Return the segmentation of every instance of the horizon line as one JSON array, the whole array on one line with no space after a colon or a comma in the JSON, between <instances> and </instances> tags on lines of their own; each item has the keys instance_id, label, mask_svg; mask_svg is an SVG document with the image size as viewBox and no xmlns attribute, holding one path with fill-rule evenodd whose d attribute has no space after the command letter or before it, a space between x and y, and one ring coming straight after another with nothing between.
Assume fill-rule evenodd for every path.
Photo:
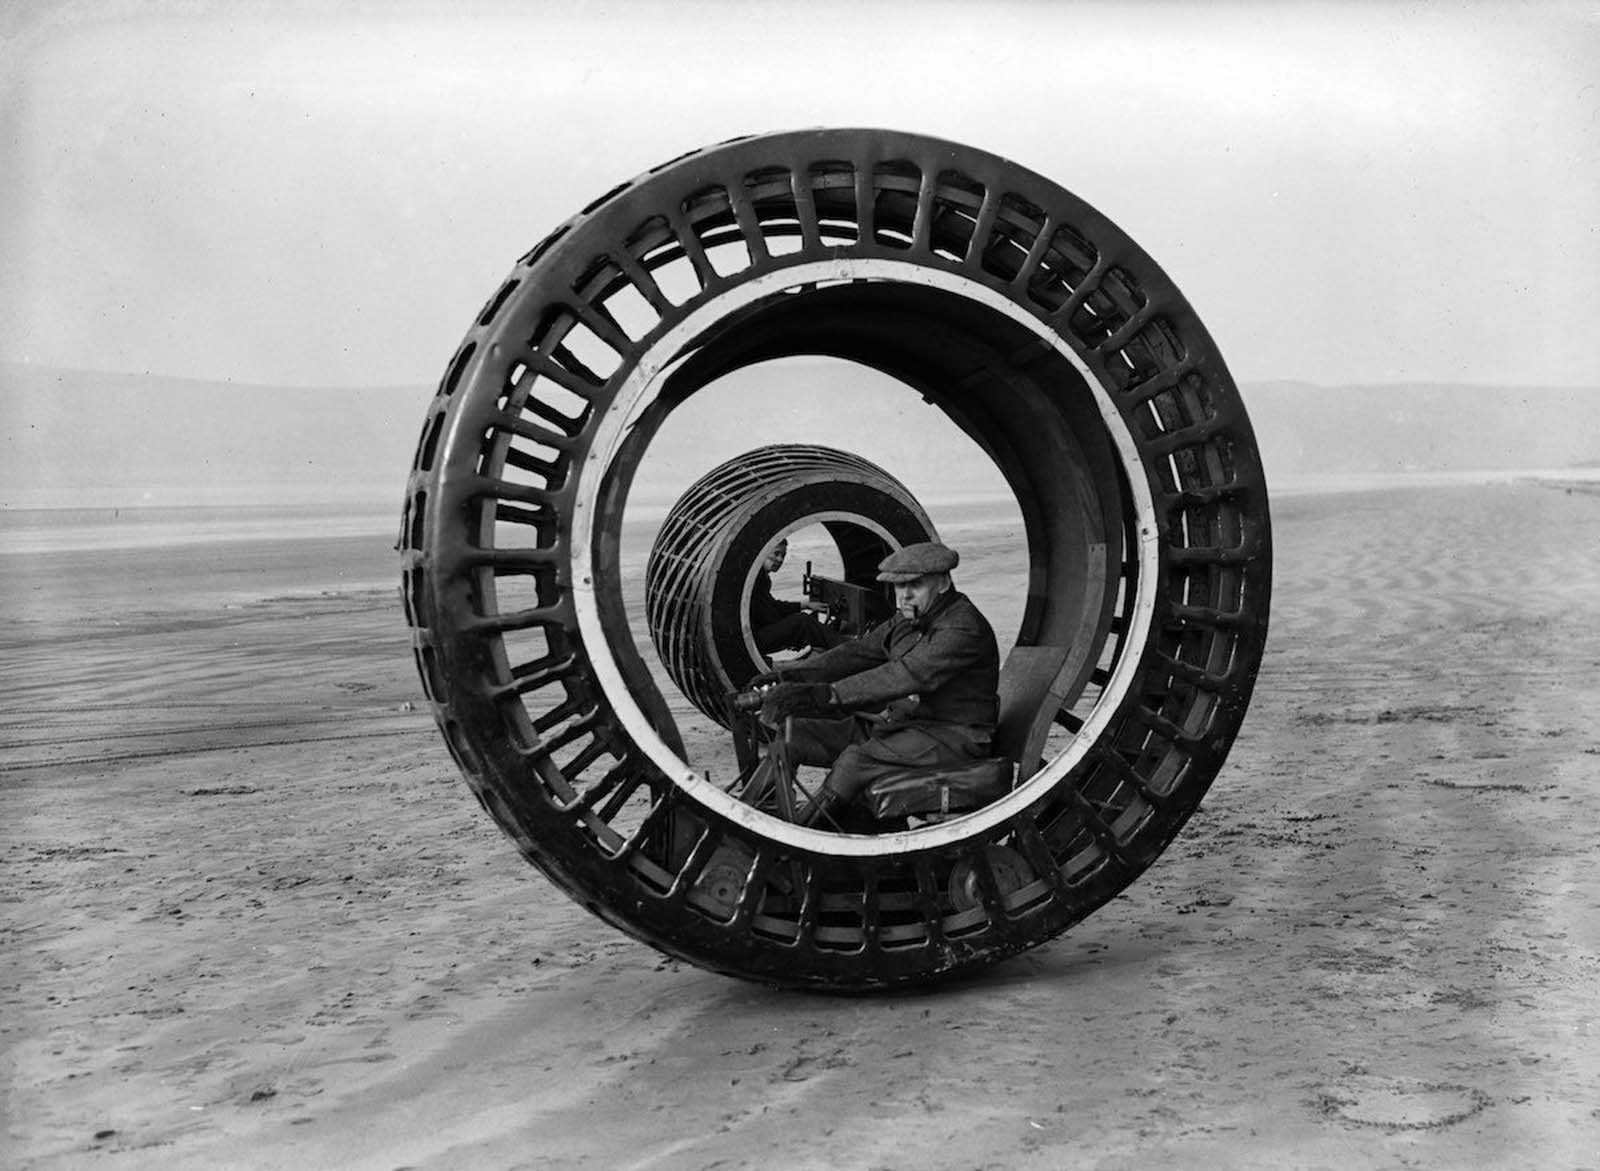
<instances>
[{"instance_id":1,"label":"horizon line","mask_svg":"<svg viewBox=\"0 0 1600 1171\"><path fill-rule=\"evenodd\" d=\"M435 387L443 376L408 382L387 381L362 383L264 382L232 377L214 377L147 370L141 371L117 370L75 366L63 366L0 357L0 370L24 370L34 374L79 375L129 379L147 378L192 384L197 387L224 386L247 390L386 391L391 390L418 391ZM1235 385L1244 386L1290 385L1322 390L1420 388L1447 387L1493 390L1600 391L1600 380L1588 383L1521 382L1487 382L1417 378L1405 378L1368 381L1319 382L1303 378L1283 376L1244 378L1234 376ZM786 356L783 360L802 362L835 363L841 360L827 355L798 354Z\"/></svg>"},{"instance_id":2,"label":"horizon line","mask_svg":"<svg viewBox=\"0 0 1600 1171\"><path fill-rule=\"evenodd\" d=\"M1375 471L1288 473L1273 476L1267 485L1270 493L1275 483L1283 495L1300 494L1294 490L1346 491L1365 485L1372 487L1407 486L1398 482L1410 480L1413 486L1458 486L1479 483L1506 483L1521 480L1600 480L1600 460L1587 460L1565 465L1455 468L1441 467ZM222 511L276 511L309 510L336 513L346 509L365 516L390 511L398 518L405 502L375 495L353 496L345 500L291 499L218 502L213 501L105 503L28 504L0 501L0 514L27 512L80 511L173 511L211 509ZM1003 501L1006 493L976 489L969 493L954 492L927 498L932 507ZM646 511L659 510L670 503L670 495L642 497L633 503ZM624 519L642 523L653 518L638 516Z\"/></svg>"}]
</instances>

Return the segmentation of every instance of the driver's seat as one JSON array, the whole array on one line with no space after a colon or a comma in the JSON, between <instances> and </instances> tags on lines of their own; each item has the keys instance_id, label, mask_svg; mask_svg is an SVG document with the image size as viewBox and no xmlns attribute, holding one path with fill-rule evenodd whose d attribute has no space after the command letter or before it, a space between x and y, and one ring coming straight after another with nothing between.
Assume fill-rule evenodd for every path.
<instances>
[{"instance_id":1,"label":"driver's seat","mask_svg":"<svg viewBox=\"0 0 1600 1171\"><path fill-rule=\"evenodd\" d=\"M878 822L912 817L929 818L967 812L981 807L1011 791L1018 769L1024 779L1036 772L1058 704L1050 702L1070 648L1062 646L1017 646L1010 651L999 677L999 715L990 758L974 760L969 766L904 769L876 780L857 798Z\"/></svg>"}]
</instances>

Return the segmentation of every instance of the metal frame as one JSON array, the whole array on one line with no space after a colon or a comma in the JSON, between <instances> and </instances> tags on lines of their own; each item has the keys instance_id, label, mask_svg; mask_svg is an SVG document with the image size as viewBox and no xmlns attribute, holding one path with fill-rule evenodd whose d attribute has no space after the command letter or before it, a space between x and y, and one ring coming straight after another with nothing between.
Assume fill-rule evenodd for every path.
<instances>
[{"instance_id":1,"label":"metal frame","mask_svg":"<svg viewBox=\"0 0 1600 1171\"><path fill-rule=\"evenodd\" d=\"M1155 263L1099 213L1048 180L980 150L918 136L877 130L817 130L738 140L664 165L596 201L522 259L476 320L434 397L410 479L402 535L405 598L421 676L450 750L487 810L543 872L605 919L664 950L718 970L780 983L860 989L919 982L988 962L1050 938L1109 899L1161 853L1213 780L1243 719L1265 638L1270 588L1270 523L1254 434L1224 363L1194 312ZM715 375L788 353L829 353L870 363L915 387L981 444L1012 484L1025 511L1032 568L1021 639L1072 648L1050 703L1072 741L1009 797L975 814L916 831L866 838L794 827L743 806L689 769L666 703L626 630L615 541L633 469L662 419ZM732 904L699 891L700 875L740 858L745 881ZM1003 894L988 861L995 845L1026 861L1032 880ZM956 865L975 873L981 907L953 907L944 888Z\"/></svg>"}]
</instances>

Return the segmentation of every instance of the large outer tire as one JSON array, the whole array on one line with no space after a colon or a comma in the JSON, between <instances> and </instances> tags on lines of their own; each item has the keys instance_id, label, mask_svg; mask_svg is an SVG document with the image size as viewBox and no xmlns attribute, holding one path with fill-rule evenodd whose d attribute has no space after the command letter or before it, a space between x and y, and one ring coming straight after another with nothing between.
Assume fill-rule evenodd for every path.
<instances>
[{"instance_id":1,"label":"large outer tire","mask_svg":"<svg viewBox=\"0 0 1600 1171\"><path fill-rule=\"evenodd\" d=\"M1264 645L1270 585L1268 502L1253 434L1235 386L1203 325L1159 267L1105 217L1050 181L992 154L924 137L876 130L816 130L737 140L666 164L595 201L524 257L483 309L445 374L422 431L403 517L404 593L420 674L449 749L486 809L537 867L596 914L655 947L715 970L785 985L864 990L917 983L989 963L1051 938L1117 894L1169 844L1215 777L1243 719ZM792 353L830 353L875 365L917 388L984 447L1017 491L1027 526L1032 570L1019 644L1071 647L1047 706L1072 737L1010 796L977 813L923 829L865 837L801 829L742 806L689 769L667 706L627 631L616 540L632 472L664 415L713 377L743 364ZM982 905L953 905L945 889L957 866ZM998 879L993 857L1020 858Z\"/></svg>"}]
</instances>

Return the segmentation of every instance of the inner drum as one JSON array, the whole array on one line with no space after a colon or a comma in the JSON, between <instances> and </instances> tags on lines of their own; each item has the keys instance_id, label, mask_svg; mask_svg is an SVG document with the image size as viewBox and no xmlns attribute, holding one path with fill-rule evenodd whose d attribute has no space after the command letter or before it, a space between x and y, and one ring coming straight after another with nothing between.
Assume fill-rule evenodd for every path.
<instances>
[{"instance_id":1,"label":"inner drum","mask_svg":"<svg viewBox=\"0 0 1600 1171\"><path fill-rule=\"evenodd\" d=\"M646 572L646 615L653 642L672 681L699 710L727 728L732 720L726 697L767 666L757 653L749 623L749 603L755 571L764 552L777 539L815 522L823 525L833 539L843 563L844 581L877 590L876 569L883 558L906 545L938 538L924 510L899 481L874 464L850 453L809 445L774 445L747 452L721 465L690 486L668 514L651 549Z\"/></svg>"},{"instance_id":2,"label":"inner drum","mask_svg":"<svg viewBox=\"0 0 1600 1171\"><path fill-rule=\"evenodd\" d=\"M1271 580L1269 506L1259 450L1237 386L1199 315L1158 264L1106 216L1049 178L973 146L883 129L818 129L741 138L671 160L598 197L523 256L477 314L430 402L408 481L402 529L403 594L419 675L448 750L486 811L555 885L608 922L667 953L721 972L791 986L853 990L910 986L970 971L1055 937L1132 883L1178 834L1218 774L1244 720L1266 639ZM922 398L930 425L959 427L1004 477L1020 509L1028 555L1026 599L1001 675L1002 733L1014 717L1018 784L980 809L928 825L857 836L797 826L752 808L689 760L666 694L680 686L704 710L754 665L744 625L706 641L705 614L745 613L750 567L767 538L837 502L841 548L870 531L888 546L932 533L915 504L840 453L815 456L828 475L802 490L801 459L775 455L777 480L702 500L717 518L706 538L663 535L652 624L671 678L654 669L634 639L620 547L632 481L667 416L706 386L745 366L807 354L871 366Z\"/></svg>"}]
</instances>

